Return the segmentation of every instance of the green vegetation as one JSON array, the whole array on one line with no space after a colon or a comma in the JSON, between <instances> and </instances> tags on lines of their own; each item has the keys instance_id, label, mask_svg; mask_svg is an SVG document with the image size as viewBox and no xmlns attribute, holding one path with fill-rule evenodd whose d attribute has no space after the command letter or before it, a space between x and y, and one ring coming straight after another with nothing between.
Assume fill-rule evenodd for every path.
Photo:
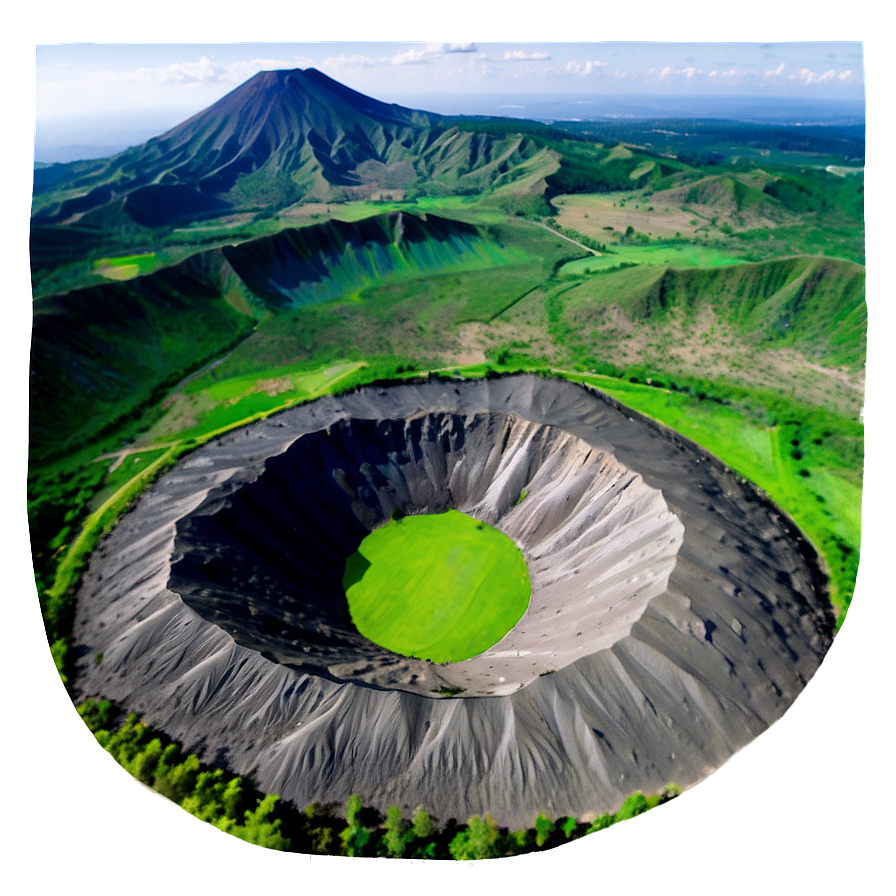
<instances>
[{"instance_id":1,"label":"green vegetation","mask_svg":"<svg viewBox=\"0 0 896 896\"><path fill-rule=\"evenodd\" d=\"M125 280L153 271L158 265L157 258L155 252L100 259L94 262L94 269L105 278L115 280Z\"/></svg>"},{"instance_id":2,"label":"green vegetation","mask_svg":"<svg viewBox=\"0 0 896 896\"><path fill-rule=\"evenodd\" d=\"M499 827L489 815L471 817L464 825L451 820L442 828L424 807L418 807L408 819L400 807L391 806L384 817L364 804L358 794L352 794L341 809L314 803L301 810L272 795L261 795L240 777L202 763L196 755L185 753L180 745L142 723L134 713L124 718L110 702L89 700L77 707L80 715L103 748L130 774L201 820L250 843L281 851L336 855L399 858L475 860L549 849L635 816L675 798L681 791L672 784L656 795L632 794L615 813L600 816L590 823L567 817L552 820L540 815L531 829L514 831Z\"/></svg>"},{"instance_id":3,"label":"green vegetation","mask_svg":"<svg viewBox=\"0 0 896 896\"><path fill-rule=\"evenodd\" d=\"M819 551L830 575L830 597L842 624L854 588L860 548L865 337L862 139L821 129L690 122L686 132L655 123L568 123L558 126L478 119L420 120L391 148L390 165L362 160L361 185L346 187L344 174L359 164L354 143L333 171L287 172L288 148L280 147L213 198L160 182L112 201L108 183L125 184L139 166L133 150L112 160L53 166L36 172L31 252L35 301L28 506L36 580L53 660L65 680L69 674L72 598L90 552L152 480L185 453L220 433L300 402L365 384L433 375L481 376L527 369L586 382L704 446L786 511ZM505 831L486 814L440 827L422 806L409 816L395 806L382 819L353 795L341 816L331 806L296 809L189 755L161 735L99 703L80 710L100 741L132 774L208 822L256 844L302 852L466 860L545 849L635 815L675 794L633 795L617 812L588 822L540 816L529 831ZM457 659L463 646L418 645L401 642L412 655ZM380 531L413 531L416 518L397 519ZM414 627L410 618L385 624L402 639ZM481 638L484 650L506 630L503 622ZM183 150L201 161L205 149L198 143ZM372 134L365 112L352 125ZM359 584L385 563L377 558Z\"/></svg>"},{"instance_id":4,"label":"green vegetation","mask_svg":"<svg viewBox=\"0 0 896 896\"><path fill-rule=\"evenodd\" d=\"M830 575L830 597L841 625L853 594L857 570L861 530L862 425L815 408L807 408L771 395L683 382L664 384L661 378L646 386L610 377L567 373L568 378L591 384L632 408L685 435L724 461L729 467L757 485L793 519L819 551ZM800 473L808 468L810 476Z\"/></svg>"},{"instance_id":5,"label":"green vegetation","mask_svg":"<svg viewBox=\"0 0 896 896\"><path fill-rule=\"evenodd\" d=\"M625 245L615 246L610 249L605 248L605 253L599 257L577 259L567 263L558 270L558 276L581 276L634 264L670 266L679 269L684 268L713 267L731 265L742 263L744 259L720 248L686 243L661 243L654 245Z\"/></svg>"},{"instance_id":6,"label":"green vegetation","mask_svg":"<svg viewBox=\"0 0 896 896\"><path fill-rule=\"evenodd\" d=\"M357 629L370 640L400 654L440 662L458 662L480 654L499 641L516 623L528 607L530 584L524 557L509 537L495 529L453 509L441 514L408 516L390 521L366 537L356 553L348 559L343 580L352 619Z\"/></svg>"}]
</instances>

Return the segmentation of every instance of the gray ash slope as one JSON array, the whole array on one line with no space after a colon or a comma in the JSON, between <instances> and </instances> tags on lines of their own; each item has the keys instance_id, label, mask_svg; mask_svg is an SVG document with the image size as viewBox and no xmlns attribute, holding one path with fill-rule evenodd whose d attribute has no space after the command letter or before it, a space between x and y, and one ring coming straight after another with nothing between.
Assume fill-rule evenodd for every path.
<instances>
[{"instance_id":1,"label":"gray ash slope","mask_svg":"<svg viewBox=\"0 0 896 896\"><path fill-rule=\"evenodd\" d=\"M633 791L695 784L780 717L815 672L831 642L834 624L813 550L785 518L719 462L678 436L575 384L527 375L484 381L375 387L305 405L223 437L186 458L147 494L94 554L77 600L78 696L107 696L197 752L297 804L342 802L353 792L375 807L424 805L443 821L489 811L502 825L529 826L538 813L584 817L615 809ZM426 513L456 506L513 534L534 573L531 607L504 642L465 663L437 665L398 656L367 642L353 629L337 585L341 560L395 506ZM457 698L434 695L444 685L468 687Z\"/></svg>"}]
</instances>

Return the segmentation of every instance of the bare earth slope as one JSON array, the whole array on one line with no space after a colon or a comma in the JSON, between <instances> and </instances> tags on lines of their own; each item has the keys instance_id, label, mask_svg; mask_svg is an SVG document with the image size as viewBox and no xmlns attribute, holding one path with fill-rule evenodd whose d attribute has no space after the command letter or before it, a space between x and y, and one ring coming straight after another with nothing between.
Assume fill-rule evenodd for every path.
<instances>
[{"instance_id":1,"label":"bare earth slope","mask_svg":"<svg viewBox=\"0 0 896 896\"><path fill-rule=\"evenodd\" d=\"M297 408L221 438L185 459L153 488L95 553L79 594L75 631L80 695L107 696L200 753L296 803L344 801L352 792L376 808L425 806L443 821L489 811L502 825L531 825L538 813L584 817L616 809L633 790L655 792L671 781L685 787L702 779L784 713L815 671L832 641L833 619L813 550L780 513L701 449L583 388L567 382L520 376L494 380L371 388ZM398 507L409 512L435 512L451 505L512 535L529 563L534 593L528 610L502 643L463 663L437 665L398 656L368 642L353 629L333 577L364 535ZM454 697L433 693L444 686L466 688Z\"/></svg>"}]
</instances>

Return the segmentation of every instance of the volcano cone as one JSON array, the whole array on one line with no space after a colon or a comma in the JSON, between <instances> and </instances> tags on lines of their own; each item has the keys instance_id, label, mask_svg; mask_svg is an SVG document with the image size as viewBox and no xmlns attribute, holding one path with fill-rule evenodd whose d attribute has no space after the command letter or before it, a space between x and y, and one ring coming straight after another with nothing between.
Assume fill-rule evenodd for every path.
<instances>
[{"instance_id":1,"label":"volcano cone","mask_svg":"<svg viewBox=\"0 0 896 896\"><path fill-rule=\"evenodd\" d=\"M564 381L520 375L494 380L371 387L295 408L218 439L189 456L157 483L95 553L79 594L75 634L81 650L78 685L84 695L101 694L142 715L148 723L298 805L344 801L352 792L376 808L425 806L442 821L488 811L501 825L530 826L536 815L588 817L616 809L632 791L656 792L671 781L685 787L699 781L781 716L816 670L832 640L833 620L815 554L788 520L746 483L696 446L594 392ZM532 595L521 618L497 643L464 661L439 663L394 652L366 638L352 622L343 582L347 562L368 535L402 514L439 514L457 510L511 537L526 559Z\"/></svg>"}]
</instances>

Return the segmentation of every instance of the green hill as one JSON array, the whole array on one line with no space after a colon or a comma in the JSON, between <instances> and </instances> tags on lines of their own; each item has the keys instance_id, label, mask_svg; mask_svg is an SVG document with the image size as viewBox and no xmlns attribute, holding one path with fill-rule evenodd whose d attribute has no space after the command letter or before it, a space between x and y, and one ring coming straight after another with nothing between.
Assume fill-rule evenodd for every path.
<instances>
[{"instance_id":1,"label":"green hill","mask_svg":"<svg viewBox=\"0 0 896 896\"><path fill-rule=\"evenodd\" d=\"M134 414L191 371L219 355L251 333L259 317L351 297L373 285L385 286L428 275L481 270L489 272L531 260L528 249L504 242L500 233L431 215L424 218L403 212L348 222L330 221L196 254L181 263L131 280L78 290L36 301L32 345L31 409L32 451L36 457L62 452L101 433L123 417Z\"/></svg>"},{"instance_id":2,"label":"green hill","mask_svg":"<svg viewBox=\"0 0 896 896\"><path fill-rule=\"evenodd\" d=\"M802 256L759 263L679 270L670 267L632 268L588 279L564 294L565 316L573 334L585 332L602 317L601 310L613 306L634 324L662 324L664 317L695 318L702 308L710 308L737 337L756 346L793 347L817 362L836 366L843 365L858 370L864 366L867 313L864 298L864 266L835 259Z\"/></svg>"}]
</instances>

